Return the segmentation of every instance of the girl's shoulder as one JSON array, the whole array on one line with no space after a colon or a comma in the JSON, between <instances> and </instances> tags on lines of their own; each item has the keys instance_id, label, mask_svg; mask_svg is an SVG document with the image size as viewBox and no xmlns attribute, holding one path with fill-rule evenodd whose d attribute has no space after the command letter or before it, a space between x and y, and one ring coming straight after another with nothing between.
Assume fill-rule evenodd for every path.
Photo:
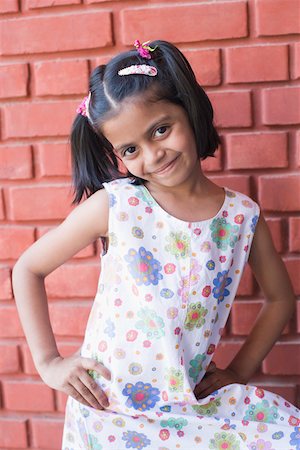
<instances>
[{"instance_id":1,"label":"girl's shoulder","mask_svg":"<svg viewBox=\"0 0 300 450\"><path fill-rule=\"evenodd\" d=\"M234 190L230 188L225 188L227 199L228 197L228 209L236 213L240 211L244 213L246 212L250 215L259 215L260 211L260 207L257 201L245 194L239 191Z\"/></svg>"}]
</instances>

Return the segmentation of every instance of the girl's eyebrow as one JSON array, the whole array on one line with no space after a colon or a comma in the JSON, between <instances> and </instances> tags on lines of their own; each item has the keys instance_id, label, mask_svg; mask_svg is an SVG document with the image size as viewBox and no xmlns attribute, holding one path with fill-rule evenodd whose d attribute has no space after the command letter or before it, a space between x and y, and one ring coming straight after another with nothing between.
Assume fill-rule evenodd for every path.
<instances>
[{"instance_id":1,"label":"girl's eyebrow","mask_svg":"<svg viewBox=\"0 0 300 450\"><path fill-rule=\"evenodd\" d=\"M164 115L158 119L152 124L151 124L145 132L144 135L148 135L149 134L160 124L165 121L167 121L171 120L171 116L169 115ZM118 152L119 152L124 148L126 148L133 145L132 143L127 143L129 144L122 144L113 148Z\"/></svg>"}]
</instances>

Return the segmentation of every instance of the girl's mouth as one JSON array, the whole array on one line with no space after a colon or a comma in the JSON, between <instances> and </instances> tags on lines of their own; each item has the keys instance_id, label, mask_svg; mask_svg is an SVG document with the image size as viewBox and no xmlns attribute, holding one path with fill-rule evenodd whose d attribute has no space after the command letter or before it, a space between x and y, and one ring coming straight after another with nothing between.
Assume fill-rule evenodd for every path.
<instances>
[{"instance_id":1,"label":"girl's mouth","mask_svg":"<svg viewBox=\"0 0 300 450\"><path fill-rule=\"evenodd\" d=\"M178 155L177 157L165 165L160 169L159 169L152 173L157 174L164 174L173 168L176 163L176 162L179 157Z\"/></svg>"}]
</instances>

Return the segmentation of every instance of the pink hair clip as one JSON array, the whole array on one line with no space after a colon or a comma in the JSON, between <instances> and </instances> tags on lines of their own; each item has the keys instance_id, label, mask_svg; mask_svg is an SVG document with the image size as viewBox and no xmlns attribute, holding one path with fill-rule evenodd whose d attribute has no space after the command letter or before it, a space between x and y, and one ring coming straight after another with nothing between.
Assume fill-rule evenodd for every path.
<instances>
[{"instance_id":1,"label":"pink hair clip","mask_svg":"<svg viewBox=\"0 0 300 450\"><path fill-rule=\"evenodd\" d=\"M150 41L147 41L141 44L139 40L135 40L134 45L136 48L140 56L146 59L151 59L151 55L150 52L152 52L158 47L152 48L151 47L147 45Z\"/></svg>"},{"instance_id":2,"label":"pink hair clip","mask_svg":"<svg viewBox=\"0 0 300 450\"><path fill-rule=\"evenodd\" d=\"M91 95L91 92L89 92L89 95L84 98L81 103L76 110L77 113L82 115L83 116L88 118L89 119L90 119L89 112L88 112Z\"/></svg>"},{"instance_id":3,"label":"pink hair clip","mask_svg":"<svg viewBox=\"0 0 300 450\"><path fill-rule=\"evenodd\" d=\"M144 64L142 65L132 65L122 69L117 72L121 76L125 75L138 74L146 75L151 76L155 76L157 75L157 71L156 67Z\"/></svg>"}]
</instances>

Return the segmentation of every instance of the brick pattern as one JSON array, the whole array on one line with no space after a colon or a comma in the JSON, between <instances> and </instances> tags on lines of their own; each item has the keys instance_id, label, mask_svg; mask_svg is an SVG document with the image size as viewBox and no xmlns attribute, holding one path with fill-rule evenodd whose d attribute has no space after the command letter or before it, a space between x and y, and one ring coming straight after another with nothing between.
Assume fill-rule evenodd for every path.
<instances>
[{"instance_id":1,"label":"brick pattern","mask_svg":"<svg viewBox=\"0 0 300 450\"><path fill-rule=\"evenodd\" d=\"M215 158L209 158L202 163L203 171L216 183L245 193L258 201L266 218L276 249L281 255L291 278L298 300L295 314L253 378L253 383L282 395L295 404L300 400L298 344L297 336L300 332L300 179L299 175L300 163L300 60L300 4L298 0L220 0L216 2L177 0L149 0L145 2L105 0L0 0L1 33L0 98L0 396L0 449L59 449L66 397L62 392L56 392L45 386L36 371L22 331L13 298L11 279L12 266L24 249L63 219L72 210L71 169L68 136L76 107L87 92L89 72L99 64L103 64L118 51L129 48L137 36L142 41L158 38L169 40L178 45L189 60L199 81L205 88L215 110L215 122L220 132L222 144ZM97 285L100 247L98 243L85 248L46 279L50 316L62 355L71 354L79 348ZM263 295L248 265L243 275L231 314L215 357L216 362L222 367L226 366L242 345L263 303Z\"/></svg>"}]
</instances>

